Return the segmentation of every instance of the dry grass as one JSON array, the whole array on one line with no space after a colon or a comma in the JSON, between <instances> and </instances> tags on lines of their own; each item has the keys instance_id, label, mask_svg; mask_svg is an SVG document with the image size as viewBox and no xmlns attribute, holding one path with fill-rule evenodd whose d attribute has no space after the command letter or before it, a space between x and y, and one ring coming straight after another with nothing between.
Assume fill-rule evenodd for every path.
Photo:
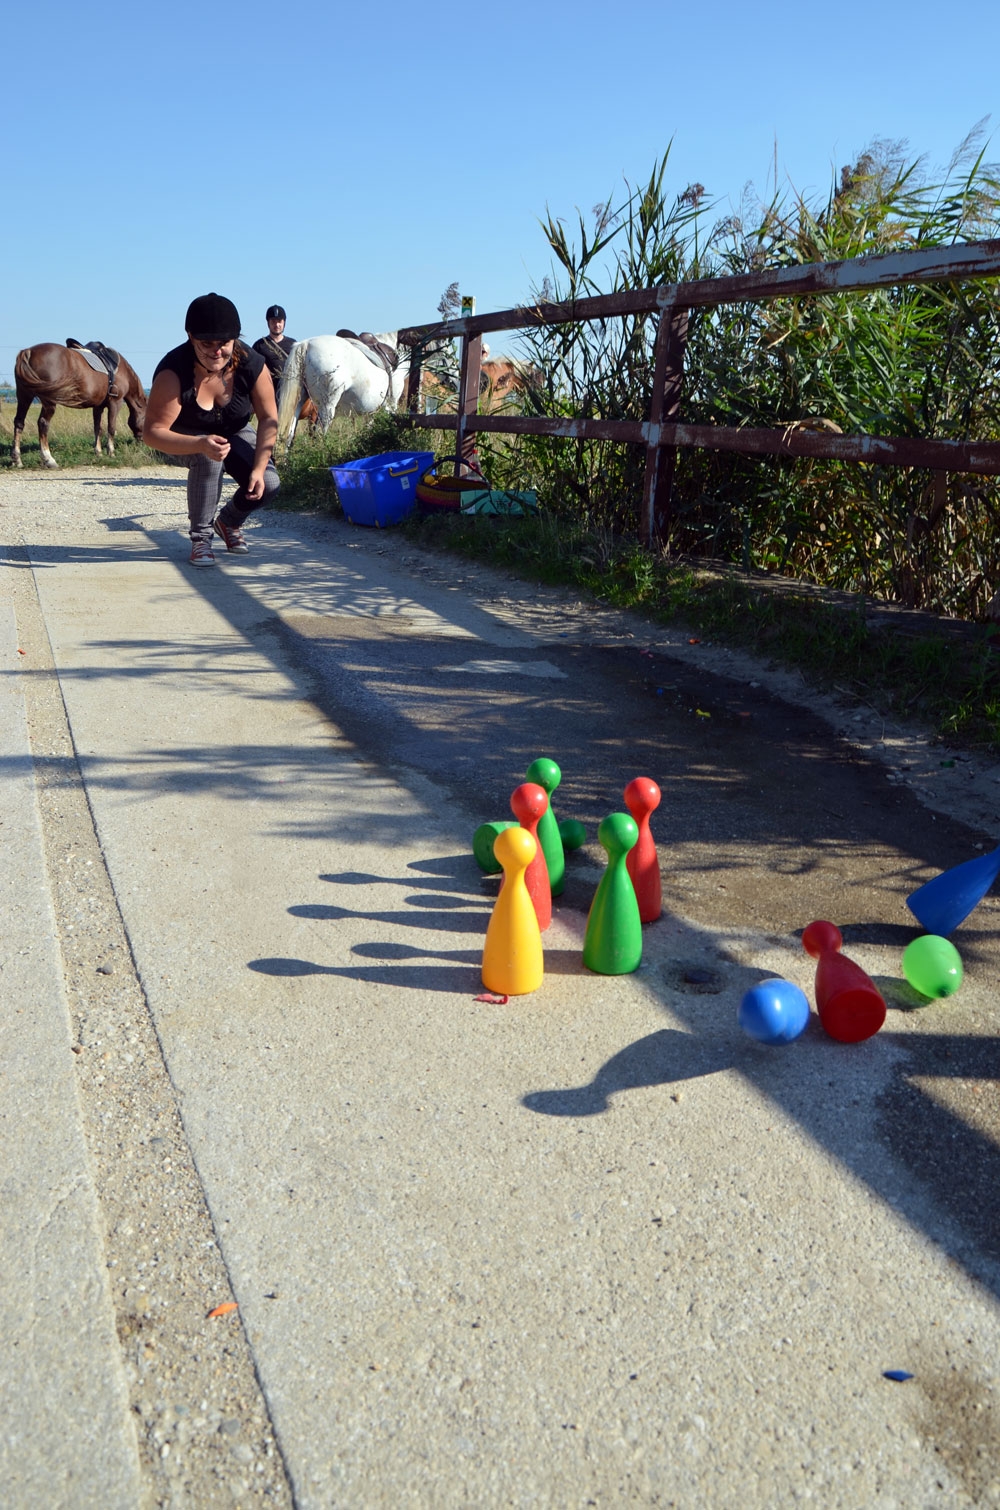
<instances>
[{"instance_id":1,"label":"dry grass","mask_svg":"<svg viewBox=\"0 0 1000 1510\"><path fill-rule=\"evenodd\" d=\"M93 446L93 419L91 410L57 407L49 428L49 446L56 460L63 466L93 465L138 467L156 464L156 459L148 449L134 439L129 428L127 411L123 404L119 414L114 457L108 457L105 450L100 458L96 456ZM27 415L21 446L23 464L28 469L42 466L36 426L41 407L32 403ZM0 466L10 466L16 403L3 398L0 402ZM102 449L107 442L102 437Z\"/></svg>"}]
</instances>

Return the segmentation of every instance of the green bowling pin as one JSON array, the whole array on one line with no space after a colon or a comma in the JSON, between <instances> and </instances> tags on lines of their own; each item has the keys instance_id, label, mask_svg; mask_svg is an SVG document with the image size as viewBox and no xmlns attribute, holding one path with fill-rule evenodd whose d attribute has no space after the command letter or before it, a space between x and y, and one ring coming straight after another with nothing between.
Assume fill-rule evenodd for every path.
<instances>
[{"instance_id":1,"label":"green bowling pin","mask_svg":"<svg viewBox=\"0 0 1000 1510\"><path fill-rule=\"evenodd\" d=\"M487 874L498 874L503 868L494 853L494 843L500 832L517 825L515 820L500 820L481 824L473 836L473 855L481 870Z\"/></svg>"},{"instance_id":2,"label":"green bowling pin","mask_svg":"<svg viewBox=\"0 0 1000 1510\"><path fill-rule=\"evenodd\" d=\"M598 829L598 839L608 856L608 863L593 900L587 922L583 952L583 964L591 970L606 975L630 973L638 968L642 955L642 927L636 894L626 866L626 855L638 840L638 825L627 813L614 813L603 819Z\"/></svg>"},{"instance_id":3,"label":"green bowling pin","mask_svg":"<svg viewBox=\"0 0 1000 1510\"><path fill-rule=\"evenodd\" d=\"M551 892L554 897L563 893L565 882L565 860L563 842L552 808L552 794L561 782L561 770L554 760L542 757L532 762L526 773L526 780L541 786L549 797L549 804L537 826L537 836L542 848L548 870Z\"/></svg>"}]
</instances>

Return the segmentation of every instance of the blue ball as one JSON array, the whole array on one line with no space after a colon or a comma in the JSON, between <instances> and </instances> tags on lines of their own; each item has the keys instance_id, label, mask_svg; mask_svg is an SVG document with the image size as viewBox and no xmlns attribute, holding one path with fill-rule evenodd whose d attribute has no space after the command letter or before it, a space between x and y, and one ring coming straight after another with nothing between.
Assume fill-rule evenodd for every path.
<instances>
[{"instance_id":1,"label":"blue ball","mask_svg":"<svg viewBox=\"0 0 1000 1510\"><path fill-rule=\"evenodd\" d=\"M769 978L760 982L745 993L739 1005L737 1016L740 1027L751 1037L763 1043L777 1045L791 1042L804 1031L809 1021L810 1011L808 1000L804 992L792 982L779 978Z\"/></svg>"}]
</instances>

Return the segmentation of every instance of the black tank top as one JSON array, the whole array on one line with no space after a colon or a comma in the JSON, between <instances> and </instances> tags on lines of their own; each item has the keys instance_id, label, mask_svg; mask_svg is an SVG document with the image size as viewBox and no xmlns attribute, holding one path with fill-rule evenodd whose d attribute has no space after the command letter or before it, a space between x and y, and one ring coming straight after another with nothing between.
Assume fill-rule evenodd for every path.
<instances>
[{"instance_id":1,"label":"black tank top","mask_svg":"<svg viewBox=\"0 0 1000 1510\"><path fill-rule=\"evenodd\" d=\"M251 392L264 366L263 358L239 340L236 344L239 354L239 362L233 374L233 393L228 405L206 409L199 406L195 398L194 351L189 341L166 353L155 369L154 378L162 371L169 371L177 375L180 385L181 412L171 427L172 432L187 435L218 434L228 438L245 428L253 412Z\"/></svg>"}]
</instances>

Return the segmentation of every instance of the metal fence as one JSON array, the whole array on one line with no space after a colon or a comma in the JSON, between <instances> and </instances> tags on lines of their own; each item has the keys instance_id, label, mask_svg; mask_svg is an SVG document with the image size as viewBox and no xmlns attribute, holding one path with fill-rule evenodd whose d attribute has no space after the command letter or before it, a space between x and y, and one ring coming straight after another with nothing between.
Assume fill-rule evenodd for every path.
<instances>
[{"instance_id":1,"label":"metal fence","mask_svg":"<svg viewBox=\"0 0 1000 1510\"><path fill-rule=\"evenodd\" d=\"M470 459L478 432L603 439L646 446L641 528L647 541L663 531L668 515L677 448L692 447L752 454L818 458L961 473L1000 474L1000 444L936 439L834 434L798 428L758 429L685 424L679 416L689 309L839 292L861 292L904 284L950 282L1000 276L1000 239L842 261L809 264L772 271L647 288L559 303L544 303L401 330L400 340L412 346L407 408L414 426L456 431L457 455ZM483 335L490 332L634 315L658 315L652 394L648 416L627 420L575 419L478 414ZM428 341L438 338L462 339L457 414L418 414L421 355Z\"/></svg>"}]
</instances>

